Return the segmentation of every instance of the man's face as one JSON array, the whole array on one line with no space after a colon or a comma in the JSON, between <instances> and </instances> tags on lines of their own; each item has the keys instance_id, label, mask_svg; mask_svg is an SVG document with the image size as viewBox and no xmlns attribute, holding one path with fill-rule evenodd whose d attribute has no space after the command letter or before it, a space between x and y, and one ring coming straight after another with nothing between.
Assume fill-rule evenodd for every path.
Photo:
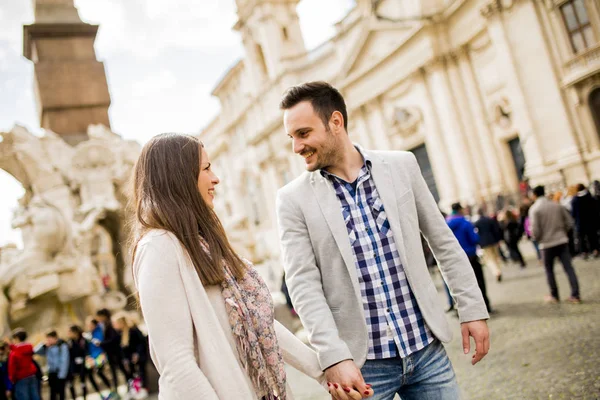
<instances>
[{"instance_id":1,"label":"man's face","mask_svg":"<svg viewBox=\"0 0 600 400\"><path fill-rule=\"evenodd\" d=\"M53 346L57 344L57 338L49 336L47 337L46 338L46 345L49 346Z\"/></svg>"},{"instance_id":2,"label":"man's face","mask_svg":"<svg viewBox=\"0 0 600 400\"><path fill-rule=\"evenodd\" d=\"M326 127L321 119L315 112L310 101L304 101L284 111L284 127L287 134L292 140L293 152L304 158L307 170L312 172L321 169L326 169L336 163L338 159L336 150L338 141L337 136L338 133L336 128L330 124Z\"/></svg>"}]
</instances>

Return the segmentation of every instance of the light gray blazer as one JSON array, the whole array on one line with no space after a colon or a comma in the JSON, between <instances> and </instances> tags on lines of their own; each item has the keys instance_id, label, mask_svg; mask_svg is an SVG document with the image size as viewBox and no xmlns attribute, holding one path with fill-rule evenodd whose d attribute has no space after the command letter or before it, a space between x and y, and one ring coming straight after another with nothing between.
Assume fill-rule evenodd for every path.
<instances>
[{"instance_id":1,"label":"light gray blazer","mask_svg":"<svg viewBox=\"0 0 600 400\"><path fill-rule=\"evenodd\" d=\"M308 334L309 342L316 349L322 369L347 359L353 359L360 368L366 360L368 334L354 257L338 200L331 182L318 172L306 172L277 192L277 216L287 284L294 305ZM437 338L445 342L451 341L452 334L427 267L419 234L421 232L427 240L439 264L442 273L456 302L461 322L488 319L488 313L468 259L443 218L422 176L414 155L409 152L360 150L372 160L372 175L390 223L406 275L426 323Z\"/></svg>"}]
</instances>

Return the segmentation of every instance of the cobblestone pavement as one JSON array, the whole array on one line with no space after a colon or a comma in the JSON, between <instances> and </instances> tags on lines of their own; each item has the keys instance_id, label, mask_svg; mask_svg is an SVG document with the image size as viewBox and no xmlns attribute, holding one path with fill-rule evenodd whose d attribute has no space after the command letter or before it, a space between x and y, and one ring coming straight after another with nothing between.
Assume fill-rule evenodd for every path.
<instances>
[{"instance_id":1,"label":"cobblestone pavement","mask_svg":"<svg viewBox=\"0 0 600 400\"><path fill-rule=\"evenodd\" d=\"M454 366L464 399L475 400L481 399L490 400L516 399L520 400L555 399L600 399L600 260L588 261L576 260L575 264L579 279L583 303L579 305L564 304L547 305L542 302L547 290L544 271L534 260L523 270L513 266L504 267L504 280L499 284L487 270L488 293L493 306L497 311L489 322L492 338L491 353L477 366L471 366L469 357L462 354L458 319L449 313L448 318L455 332L454 340L445 346ZM288 376L296 400L325 400L330 398L317 383L288 367ZM557 264L555 268L561 296L565 299L569 294L569 286L561 266ZM443 291L439 289L441 305L446 303Z\"/></svg>"},{"instance_id":2,"label":"cobblestone pavement","mask_svg":"<svg viewBox=\"0 0 600 400\"><path fill-rule=\"evenodd\" d=\"M544 269L533 260L524 271L514 266L504 267L504 280L499 284L487 270L488 295L493 306L497 311L489 322L492 338L491 350L487 357L476 366L471 366L469 357L462 354L458 319L449 313L448 318L455 333L454 338L446 347L453 364L465 399L477 400L516 399L600 399L600 260L589 261L576 260L575 265L579 280L583 303L578 305L564 304L549 305L542 303L547 291ZM329 398L318 385L291 368L289 377L296 400L324 400ZM558 264L554 267L562 299L569 297L569 285L561 266ZM441 304L447 304L442 290L438 289Z\"/></svg>"}]
</instances>

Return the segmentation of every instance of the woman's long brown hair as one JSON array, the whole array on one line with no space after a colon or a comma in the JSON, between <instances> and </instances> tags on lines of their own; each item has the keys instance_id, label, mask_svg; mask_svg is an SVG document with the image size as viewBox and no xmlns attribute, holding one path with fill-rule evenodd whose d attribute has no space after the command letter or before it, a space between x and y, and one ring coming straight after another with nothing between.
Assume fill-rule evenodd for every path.
<instances>
[{"instance_id":1,"label":"woman's long brown hair","mask_svg":"<svg viewBox=\"0 0 600 400\"><path fill-rule=\"evenodd\" d=\"M144 147L135 165L132 180L131 206L135 209L132 225L132 239L133 259L138 242L151 229L163 229L174 234L186 250L203 285L213 285L221 283L224 278L224 262L236 278L242 278L246 267L229 243L224 230L217 216L202 198L198 188L198 182L203 144L194 136L172 133L165 133L153 137ZM209 247L209 253L204 251L200 241L201 236Z\"/></svg>"}]
</instances>

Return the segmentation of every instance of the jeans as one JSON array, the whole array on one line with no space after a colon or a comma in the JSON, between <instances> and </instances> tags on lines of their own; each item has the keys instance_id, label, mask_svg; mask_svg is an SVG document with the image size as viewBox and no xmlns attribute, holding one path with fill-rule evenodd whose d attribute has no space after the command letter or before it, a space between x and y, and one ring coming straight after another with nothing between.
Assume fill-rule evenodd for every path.
<instances>
[{"instance_id":1,"label":"jeans","mask_svg":"<svg viewBox=\"0 0 600 400\"><path fill-rule=\"evenodd\" d=\"M460 399L460 392L452 365L441 342L437 339L424 348L404 358L397 357L388 359L372 360L367 360L361 370L365 382L371 384L374 392L373 400L392 400L397 393L404 400L455 400Z\"/></svg>"},{"instance_id":2,"label":"jeans","mask_svg":"<svg viewBox=\"0 0 600 400\"><path fill-rule=\"evenodd\" d=\"M571 262L571 256L568 248L568 244L564 244L541 250L547 277L548 284L550 288L551 296L558 300L559 298L559 294L554 272L554 259L559 258L568 277L571 288L571 296L578 299L580 297L577 277Z\"/></svg>"},{"instance_id":3,"label":"jeans","mask_svg":"<svg viewBox=\"0 0 600 400\"><path fill-rule=\"evenodd\" d=\"M39 387L38 381L35 375L22 379L16 382L14 386L14 400L40 400Z\"/></svg>"}]
</instances>

